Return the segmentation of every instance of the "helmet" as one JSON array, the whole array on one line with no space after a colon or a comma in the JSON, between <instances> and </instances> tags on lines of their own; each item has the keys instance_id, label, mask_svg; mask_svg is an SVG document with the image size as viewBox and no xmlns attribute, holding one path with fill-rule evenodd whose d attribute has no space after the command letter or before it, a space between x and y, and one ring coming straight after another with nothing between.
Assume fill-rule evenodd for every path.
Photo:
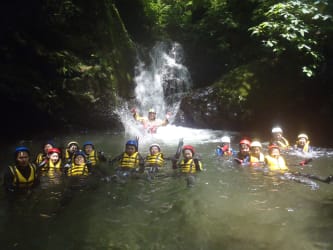
<instances>
[{"instance_id":1,"label":"helmet","mask_svg":"<svg viewBox=\"0 0 333 250\"><path fill-rule=\"evenodd\" d=\"M126 142L126 146L129 145L135 146L136 150L138 148L138 144L136 140L129 140Z\"/></svg>"},{"instance_id":2,"label":"helmet","mask_svg":"<svg viewBox=\"0 0 333 250\"><path fill-rule=\"evenodd\" d=\"M79 150L74 153L74 158L75 158L80 155L84 157L86 160L86 154L81 150Z\"/></svg>"},{"instance_id":3,"label":"helmet","mask_svg":"<svg viewBox=\"0 0 333 250\"><path fill-rule=\"evenodd\" d=\"M231 141L230 137L228 136L224 136L221 138L221 142L224 143L230 143Z\"/></svg>"},{"instance_id":4,"label":"helmet","mask_svg":"<svg viewBox=\"0 0 333 250\"><path fill-rule=\"evenodd\" d=\"M49 140L47 141L43 144L43 148L45 145L49 145L48 144L52 146L53 147L55 147L55 144L53 140Z\"/></svg>"},{"instance_id":5,"label":"helmet","mask_svg":"<svg viewBox=\"0 0 333 250\"><path fill-rule=\"evenodd\" d=\"M72 146L74 143L78 148L79 146L78 142L74 141L72 141L68 143L67 146L68 148Z\"/></svg>"},{"instance_id":6,"label":"helmet","mask_svg":"<svg viewBox=\"0 0 333 250\"><path fill-rule=\"evenodd\" d=\"M195 150L193 146L189 145L184 145L182 149L183 153L185 150L189 150L193 153L191 154L195 154Z\"/></svg>"},{"instance_id":7,"label":"helmet","mask_svg":"<svg viewBox=\"0 0 333 250\"><path fill-rule=\"evenodd\" d=\"M283 133L282 129L279 127L275 127L272 129L272 133Z\"/></svg>"},{"instance_id":8,"label":"helmet","mask_svg":"<svg viewBox=\"0 0 333 250\"><path fill-rule=\"evenodd\" d=\"M20 147L16 147L15 150L15 154L19 153L20 152L26 152L30 153L28 148L24 146L18 146Z\"/></svg>"},{"instance_id":9,"label":"helmet","mask_svg":"<svg viewBox=\"0 0 333 250\"><path fill-rule=\"evenodd\" d=\"M253 147L257 147L262 148L262 146L260 142L258 141L253 141L250 146Z\"/></svg>"},{"instance_id":10,"label":"helmet","mask_svg":"<svg viewBox=\"0 0 333 250\"><path fill-rule=\"evenodd\" d=\"M156 113L155 109L151 108L150 108L148 112L149 113Z\"/></svg>"},{"instance_id":11,"label":"helmet","mask_svg":"<svg viewBox=\"0 0 333 250\"><path fill-rule=\"evenodd\" d=\"M242 139L239 144L242 145L240 144L245 144L249 146L250 147L251 142L250 141L246 139Z\"/></svg>"},{"instance_id":12,"label":"helmet","mask_svg":"<svg viewBox=\"0 0 333 250\"><path fill-rule=\"evenodd\" d=\"M160 145L155 143L156 144L151 144L149 148L150 151L152 147L157 147L160 152Z\"/></svg>"},{"instance_id":13,"label":"helmet","mask_svg":"<svg viewBox=\"0 0 333 250\"><path fill-rule=\"evenodd\" d=\"M92 145L90 146L94 147L94 145L91 141L87 141L83 144L83 148L88 145Z\"/></svg>"},{"instance_id":14,"label":"helmet","mask_svg":"<svg viewBox=\"0 0 333 250\"><path fill-rule=\"evenodd\" d=\"M48 150L48 154L57 153L60 155L61 151L60 153L60 149L56 148L52 148Z\"/></svg>"},{"instance_id":15,"label":"helmet","mask_svg":"<svg viewBox=\"0 0 333 250\"><path fill-rule=\"evenodd\" d=\"M270 150L271 150L275 148L280 149L278 145L274 143L271 143L268 148Z\"/></svg>"},{"instance_id":16,"label":"helmet","mask_svg":"<svg viewBox=\"0 0 333 250\"><path fill-rule=\"evenodd\" d=\"M308 136L306 134L302 133L300 134L299 134L297 138L299 139L303 138L307 140L308 140Z\"/></svg>"}]
</instances>

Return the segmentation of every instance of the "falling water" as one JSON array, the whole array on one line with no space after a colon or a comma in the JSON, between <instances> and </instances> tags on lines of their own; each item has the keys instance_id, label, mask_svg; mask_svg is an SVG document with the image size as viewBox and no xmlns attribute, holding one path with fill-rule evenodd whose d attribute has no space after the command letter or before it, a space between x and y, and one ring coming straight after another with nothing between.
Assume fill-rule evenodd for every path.
<instances>
[{"instance_id":1,"label":"falling water","mask_svg":"<svg viewBox=\"0 0 333 250\"><path fill-rule=\"evenodd\" d=\"M184 53L181 45L175 42L171 43L161 42L154 46L150 53L150 61L148 65L141 61L138 64L136 68L136 78L135 76L136 88L135 90L137 107L141 113L146 113L150 108L154 108L156 111L158 116L166 113L167 112L176 112L182 95L190 89L191 85L191 78L187 67L183 65L184 61Z\"/></svg>"}]
</instances>

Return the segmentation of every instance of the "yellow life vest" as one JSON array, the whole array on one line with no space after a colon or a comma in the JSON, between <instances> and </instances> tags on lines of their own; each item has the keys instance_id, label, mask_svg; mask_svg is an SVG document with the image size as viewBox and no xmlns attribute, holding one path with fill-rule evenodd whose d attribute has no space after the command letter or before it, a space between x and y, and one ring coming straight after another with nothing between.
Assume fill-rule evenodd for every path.
<instances>
[{"instance_id":1,"label":"yellow life vest","mask_svg":"<svg viewBox=\"0 0 333 250\"><path fill-rule=\"evenodd\" d=\"M97 163L99 159L98 160L97 152L95 150L91 150L93 151L88 155L86 153L86 156L87 162L91 164L91 166L95 166Z\"/></svg>"},{"instance_id":2,"label":"yellow life vest","mask_svg":"<svg viewBox=\"0 0 333 250\"><path fill-rule=\"evenodd\" d=\"M186 163L184 158L183 161L182 159L179 165L182 173L196 173L198 171L202 171L202 163L199 161L198 160L199 165L198 167L200 168L196 169L196 166L193 159L189 159Z\"/></svg>"},{"instance_id":3,"label":"yellow life vest","mask_svg":"<svg viewBox=\"0 0 333 250\"><path fill-rule=\"evenodd\" d=\"M156 153L158 154L151 155L151 154L147 156L145 162L147 166L157 166L162 167L164 163L164 157L162 153Z\"/></svg>"},{"instance_id":4,"label":"yellow life vest","mask_svg":"<svg viewBox=\"0 0 333 250\"><path fill-rule=\"evenodd\" d=\"M78 165L74 164L76 163L72 163L70 168L69 168L67 172L67 176L88 176L89 172L88 168L86 163L85 163Z\"/></svg>"},{"instance_id":5,"label":"yellow life vest","mask_svg":"<svg viewBox=\"0 0 333 250\"><path fill-rule=\"evenodd\" d=\"M136 152L130 156L125 152L124 152L122 157L119 162L119 166L122 168L136 168L139 164L139 154L140 153Z\"/></svg>"},{"instance_id":6,"label":"yellow life vest","mask_svg":"<svg viewBox=\"0 0 333 250\"><path fill-rule=\"evenodd\" d=\"M284 149L288 149L289 145L289 143L287 139L283 137L281 137L281 139L277 141L274 142L277 143L280 148Z\"/></svg>"},{"instance_id":7,"label":"yellow life vest","mask_svg":"<svg viewBox=\"0 0 333 250\"><path fill-rule=\"evenodd\" d=\"M74 153L70 153L68 149L66 149L65 152L65 158L66 162L72 162L73 161Z\"/></svg>"},{"instance_id":8,"label":"yellow life vest","mask_svg":"<svg viewBox=\"0 0 333 250\"><path fill-rule=\"evenodd\" d=\"M284 158L280 156L277 158L273 157L269 155L266 155L265 158L265 162L270 170L274 171L279 170L288 170L288 166L287 168Z\"/></svg>"},{"instance_id":9,"label":"yellow life vest","mask_svg":"<svg viewBox=\"0 0 333 250\"><path fill-rule=\"evenodd\" d=\"M39 153L36 158L36 164L39 165L45 160L47 156L43 153Z\"/></svg>"},{"instance_id":10,"label":"yellow life vest","mask_svg":"<svg viewBox=\"0 0 333 250\"><path fill-rule=\"evenodd\" d=\"M30 162L28 166L30 169L30 174L28 178L24 177L21 173L16 166L9 166L9 168L14 177L13 180L13 186L22 189L32 187L34 183L37 178L36 169L35 165L31 163Z\"/></svg>"},{"instance_id":11,"label":"yellow life vest","mask_svg":"<svg viewBox=\"0 0 333 250\"><path fill-rule=\"evenodd\" d=\"M307 141L303 148L300 148L296 143L295 148L296 149L300 149L298 150L302 149L302 152L307 153L309 152L310 146L309 147L310 141Z\"/></svg>"},{"instance_id":12,"label":"yellow life vest","mask_svg":"<svg viewBox=\"0 0 333 250\"><path fill-rule=\"evenodd\" d=\"M264 153L260 153L259 158L258 157L251 154L250 155L250 163L261 163L259 162L263 163L265 160L265 158L263 154Z\"/></svg>"}]
</instances>

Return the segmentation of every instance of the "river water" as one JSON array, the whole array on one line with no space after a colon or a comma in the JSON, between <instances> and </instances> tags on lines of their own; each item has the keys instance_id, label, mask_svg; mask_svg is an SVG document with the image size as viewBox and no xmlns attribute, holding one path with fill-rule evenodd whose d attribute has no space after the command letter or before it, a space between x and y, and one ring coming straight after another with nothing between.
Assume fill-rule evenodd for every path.
<instances>
[{"instance_id":1,"label":"river water","mask_svg":"<svg viewBox=\"0 0 333 250\"><path fill-rule=\"evenodd\" d=\"M1 249L208 249L329 249L333 249L333 185L319 182L315 187L268 175L250 168L236 166L231 161L215 158L214 151L221 136L226 133L232 136L232 144L236 149L240 134L224 131L200 130L169 126L159 130L156 136L146 135L140 137L139 150L143 155L147 154L149 145L154 142L159 143L165 155L170 157L175 153L179 137L184 138L184 143L193 145L201 156L205 171L198 173L194 187L187 187L184 177L174 176L169 160L164 172L152 179L131 179L124 183L107 182L103 176L92 176L86 188L71 190L62 179L57 183L43 183L29 195L19 197L9 202L2 191L0 197L0 225ZM102 149L109 159L125 150L124 145L131 135L124 133L88 133L59 136L53 139L59 147L75 139L82 144L87 140L93 141L98 149ZM313 162L306 166L291 166L302 160L301 156L293 154L285 155L292 169L321 176L333 175L333 150L318 148L312 156ZM33 139L19 142L31 148L33 153L38 153L42 140ZM4 166L11 161L12 151L15 145L8 145L2 164ZM113 168L107 163L101 163L104 176L113 174Z\"/></svg>"}]
</instances>

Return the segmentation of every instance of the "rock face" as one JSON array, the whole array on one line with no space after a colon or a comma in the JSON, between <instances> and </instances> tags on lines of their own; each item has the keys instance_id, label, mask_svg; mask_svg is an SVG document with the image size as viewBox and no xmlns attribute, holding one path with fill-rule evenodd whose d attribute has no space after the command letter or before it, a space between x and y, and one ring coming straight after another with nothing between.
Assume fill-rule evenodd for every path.
<instances>
[{"instance_id":1,"label":"rock face","mask_svg":"<svg viewBox=\"0 0 333 250\"><path fill-rule=\"evenodd\" d=\"M25 130L36 130L48 128L62 128L76 124L83 127L90 127L94 128L119 126L118 118L110 112L117 104L117 96L129 98L134 88L132 79L134 71L136 53L134 46L114 5L112 0L98 1L67 1L61 0L42 2L20 2L20 9L17 1L8 1L3 4L3 13L0 24L4 34L0 41L0 47L3 58L0 69L0 105L6 108L3 122L3 126L12 131L19 131L22 126L22 122L30 124Z\"/></svg>"}]
</instances>

